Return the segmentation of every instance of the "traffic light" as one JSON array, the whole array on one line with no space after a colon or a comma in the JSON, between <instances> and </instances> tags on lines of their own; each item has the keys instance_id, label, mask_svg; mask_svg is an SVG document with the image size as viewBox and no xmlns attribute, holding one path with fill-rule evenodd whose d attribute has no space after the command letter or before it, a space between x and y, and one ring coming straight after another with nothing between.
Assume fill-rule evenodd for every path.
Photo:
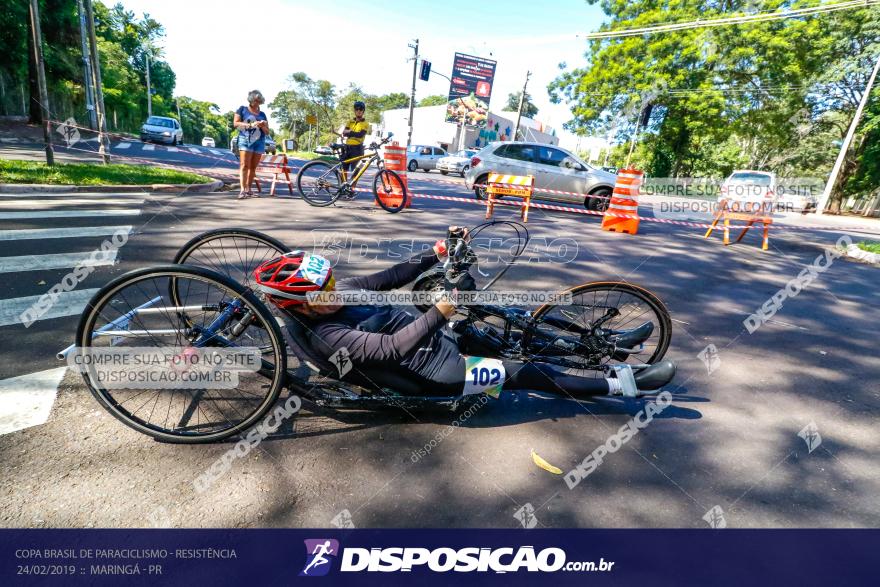
<instances>
[{"instance_id":1,"label":"traffic light","mask_svg":"<svg viewBox=\"0 0 880 587\"><path fill-rule=\"evenodd\" d=\"M431 67L431 62L423 59L421 64L421 68L419 78L423 81L428 81L429 79Z\"/></svg>"}]
</instances>

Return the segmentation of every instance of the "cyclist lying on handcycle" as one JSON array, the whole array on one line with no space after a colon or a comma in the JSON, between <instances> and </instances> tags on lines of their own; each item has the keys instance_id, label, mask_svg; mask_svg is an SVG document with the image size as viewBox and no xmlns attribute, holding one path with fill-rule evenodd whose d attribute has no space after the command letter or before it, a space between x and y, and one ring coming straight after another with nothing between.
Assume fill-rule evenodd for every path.
<instances>
[{"instance_id":1,"label":"cyclist lying on handcycle","mask_svg":"<svg viewBox=\"0 0 880 587\"><path fill-rule=\"evenodd\" d=\"M254 274L257 286L273 303L305 325L310 349L328 361L343 347L353 363L352 371L392 372L415 383L423 395L455 395L506 390L533 390L580 398L602 395L636 396L661 387L671 381L675 373L675 364L666 359L644 368L632 376L630 371L606 371L605 377L593 378L572 375L545 363L464 356L460 349L457 333L450 327L449 320L458 310L448 295L417 319L407 311L388 305L344 305L320 300L321 292L359 290L386 291L402 287L447 257L448 241L440 240L433 246L432 251L370 275L336 280L330 262L325 257L300 251L290 252L259 265ZM627 349L638 347L650 334L650 329L635 329L616 333ZM456 284L460 291L474 289L471 276L465 273ZM450 234L457 233L467 239L467 232L450 226Z\"/></svg>"}]
</instances>

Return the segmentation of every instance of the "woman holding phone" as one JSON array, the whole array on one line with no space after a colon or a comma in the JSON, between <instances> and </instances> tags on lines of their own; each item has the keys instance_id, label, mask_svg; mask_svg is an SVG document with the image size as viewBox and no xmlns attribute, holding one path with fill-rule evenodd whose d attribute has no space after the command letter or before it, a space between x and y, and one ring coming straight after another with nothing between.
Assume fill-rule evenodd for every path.
<instances>
[{"instance_id":1,"label":"woman holding phone","mask_svg":"<svg viewBox=\"0 0 880 587\"><path fill-rule=\"evenodd\" d=\"M267 117L265 113L260 110L260 105L266 103L263 95L257 90L252 90L247 96L248 105L239 107L236 111L234 117L234 127L240 131L237 138L240 161L240 199L254 196L251 185L255 178L255 170L262 156L265 152L265 140L269 130Z\"/></svg>"}]
</instances>

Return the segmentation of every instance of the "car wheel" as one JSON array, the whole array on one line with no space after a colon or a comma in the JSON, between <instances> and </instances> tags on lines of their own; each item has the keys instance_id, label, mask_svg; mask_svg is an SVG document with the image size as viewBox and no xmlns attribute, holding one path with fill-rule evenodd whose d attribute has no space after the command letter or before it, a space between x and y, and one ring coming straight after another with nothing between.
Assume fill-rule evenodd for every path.
<instances>
[{"instance_id":1,"label":"car wheel","mask_svg":"<svg viewBox=\"0 0 880 587\"><path fill-rule=\"evenodd\" d=\"M587 209L598 212L605 212L609 205L612 193L610 189L606 188L602 188L591 193L591 195L586 198L584 204Z\"/></svg>"},{"instance_id":2,"label":"car wheel","mask_svg":"<svg viewBox=\"0 0 880 587\"><path fill-rule=\"evenodd\" d=\"M448 174L448 171L444 170L440 170L440 173L445 176L446 175Z\"/></svg>"},{"instance_id":3,"label":"car wheel","mask_svg":"<svg viewBox=\"0 0 880 587\"><path fill-rule=\"evenodd\" d=\"M408 169L410 172L414 172L418 169L418 165L416 161L412 160L413 161L410 161L408 165Z\"/></svg>"},{"instance_id":4,"label":"car wheel","mask_svg":"<svg viewBox=\"0 0 880 587\"><path fill-rule=\"evenodd\" d=\"M484 175L475 180L475 184L474 191L476 200L482 200L486 199L487 195L487 191L485 185L488 180L488 175Z\"/></svg>"},{"instance_id":5,"label":"car wheel","mask_svg":"<svg viewBox=\"0 0 880 587\"><path fill-rule=\"evenodd\" d=\"M466 174L469 170L469 166L464 166L466 167L463 167L460 173L461 177L464 178Z\"/></svg>"}]
</instances>

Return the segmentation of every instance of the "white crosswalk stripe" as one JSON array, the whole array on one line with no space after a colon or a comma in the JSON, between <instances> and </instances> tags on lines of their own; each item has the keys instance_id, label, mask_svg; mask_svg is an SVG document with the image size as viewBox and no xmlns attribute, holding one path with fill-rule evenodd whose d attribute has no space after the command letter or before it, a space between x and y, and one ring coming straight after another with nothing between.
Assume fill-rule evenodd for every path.
<instances>
[{"instance_id":1,"label":"white crosswalk stripe","mask_svg":"<svg viewBox=\"0 0 880 587\"><path fill-rule=\"evenodd\" d=\"M38 320L45 320L54 318L79 315L93 295L97 292L97 288L59 292L56 299L46 311L38 316ZM38 309L37 305L44 293L40 295L28 296L0 300L0 326L7 326L22 323L22 314L31 308Z\"/></svg>"},{"instance_id":2,"label":"white crosswalk stripe","mask_svg":"<svg viewBox=\"0 0 880 587\"><path fill-rule=\"evenodd\" d=\"M117 249L111 249L105 252L95 252L60 253L40 255L25 255L0 257L0 273L5 273L69 268L73 268L79 265L96 267L106 265L113 265L117 255Z\"/></svg>"},{"instance_id":3,"label":"white crosswalk stripe","mask_svg":"<svg viewBox=\"0 0 880 587\"><path fill-rule=\"evenodd\" d=\"M201 154L201 153L200 149L194 147L190 147L189 150L192 153L197 154Z\"/></svg>"},{"instance_id":4,"label":"white crosswalk stripe","mask_svg":"<svg viewBox=\"0 0 880 587\"><path fill-rule=\"evenodd\" d=\"M57 388L67 371L67 367L60 367L26 375L0 380L0 435L6 434L45 423L48 419L57 393Z\"/></svg>"},{"instance_id":5,"label":"white crosswalk stripe","mask_svg":"<svg viewBox=\"0 0 880 587\"><path fill-rule=\"evenodd\" d=\"M140 215L141 211L137 209L95 209L91 210L56 210L34 211L32 210L20 212L6 212L0 211L0 220L18 220L27 219L89 217L112 216L135 216Z\"/></svg>"},{"instance_id":6,"label":"white crosswalk stripe","mask_svg":"<svg viewBox=\"0 0 880 587\"><path fill-rule=\"evenodd\" d=\"M120 231L125 231L126 234L130 234L133 228L130 224L121 226L110 226L63 228L25 229L11 230L0 230L0 241L9 241L30 240L37 239L41 240L59 238L75 238L105 236L114 234Z\"/></svg>"},{"instance_id":7,"label":"white crosswalk stripe","mask_svg":"<svg viewBox=\"0 0 880 587\"><path fill-rule=\"evenodd\" d=\"M142 150L147 151L153 151L155 148L155 146L151 144L144 144L142 148Z\"/></svg>"},{"instance_id":8,"label":"white crosswalk stripe","mask_svg":"<svg viewBox=\"0 0 880 587\"><path fill-rule=\"evenodd\" d=\"M131 147L133 143L127 142L121 142L114 148L119 149L127 149Z\"/></svg>"},{"instance_id":9,"label":"white crosswalk stripe","mask_svg":"<svg viewBox=\"0 0 880 587\"><path fill-rule=\"evenodd\" d=\"M166 148L167 152L178 152L179 150L178 148L173 146L170 146Z\"/></svg>"}]
</instances>

